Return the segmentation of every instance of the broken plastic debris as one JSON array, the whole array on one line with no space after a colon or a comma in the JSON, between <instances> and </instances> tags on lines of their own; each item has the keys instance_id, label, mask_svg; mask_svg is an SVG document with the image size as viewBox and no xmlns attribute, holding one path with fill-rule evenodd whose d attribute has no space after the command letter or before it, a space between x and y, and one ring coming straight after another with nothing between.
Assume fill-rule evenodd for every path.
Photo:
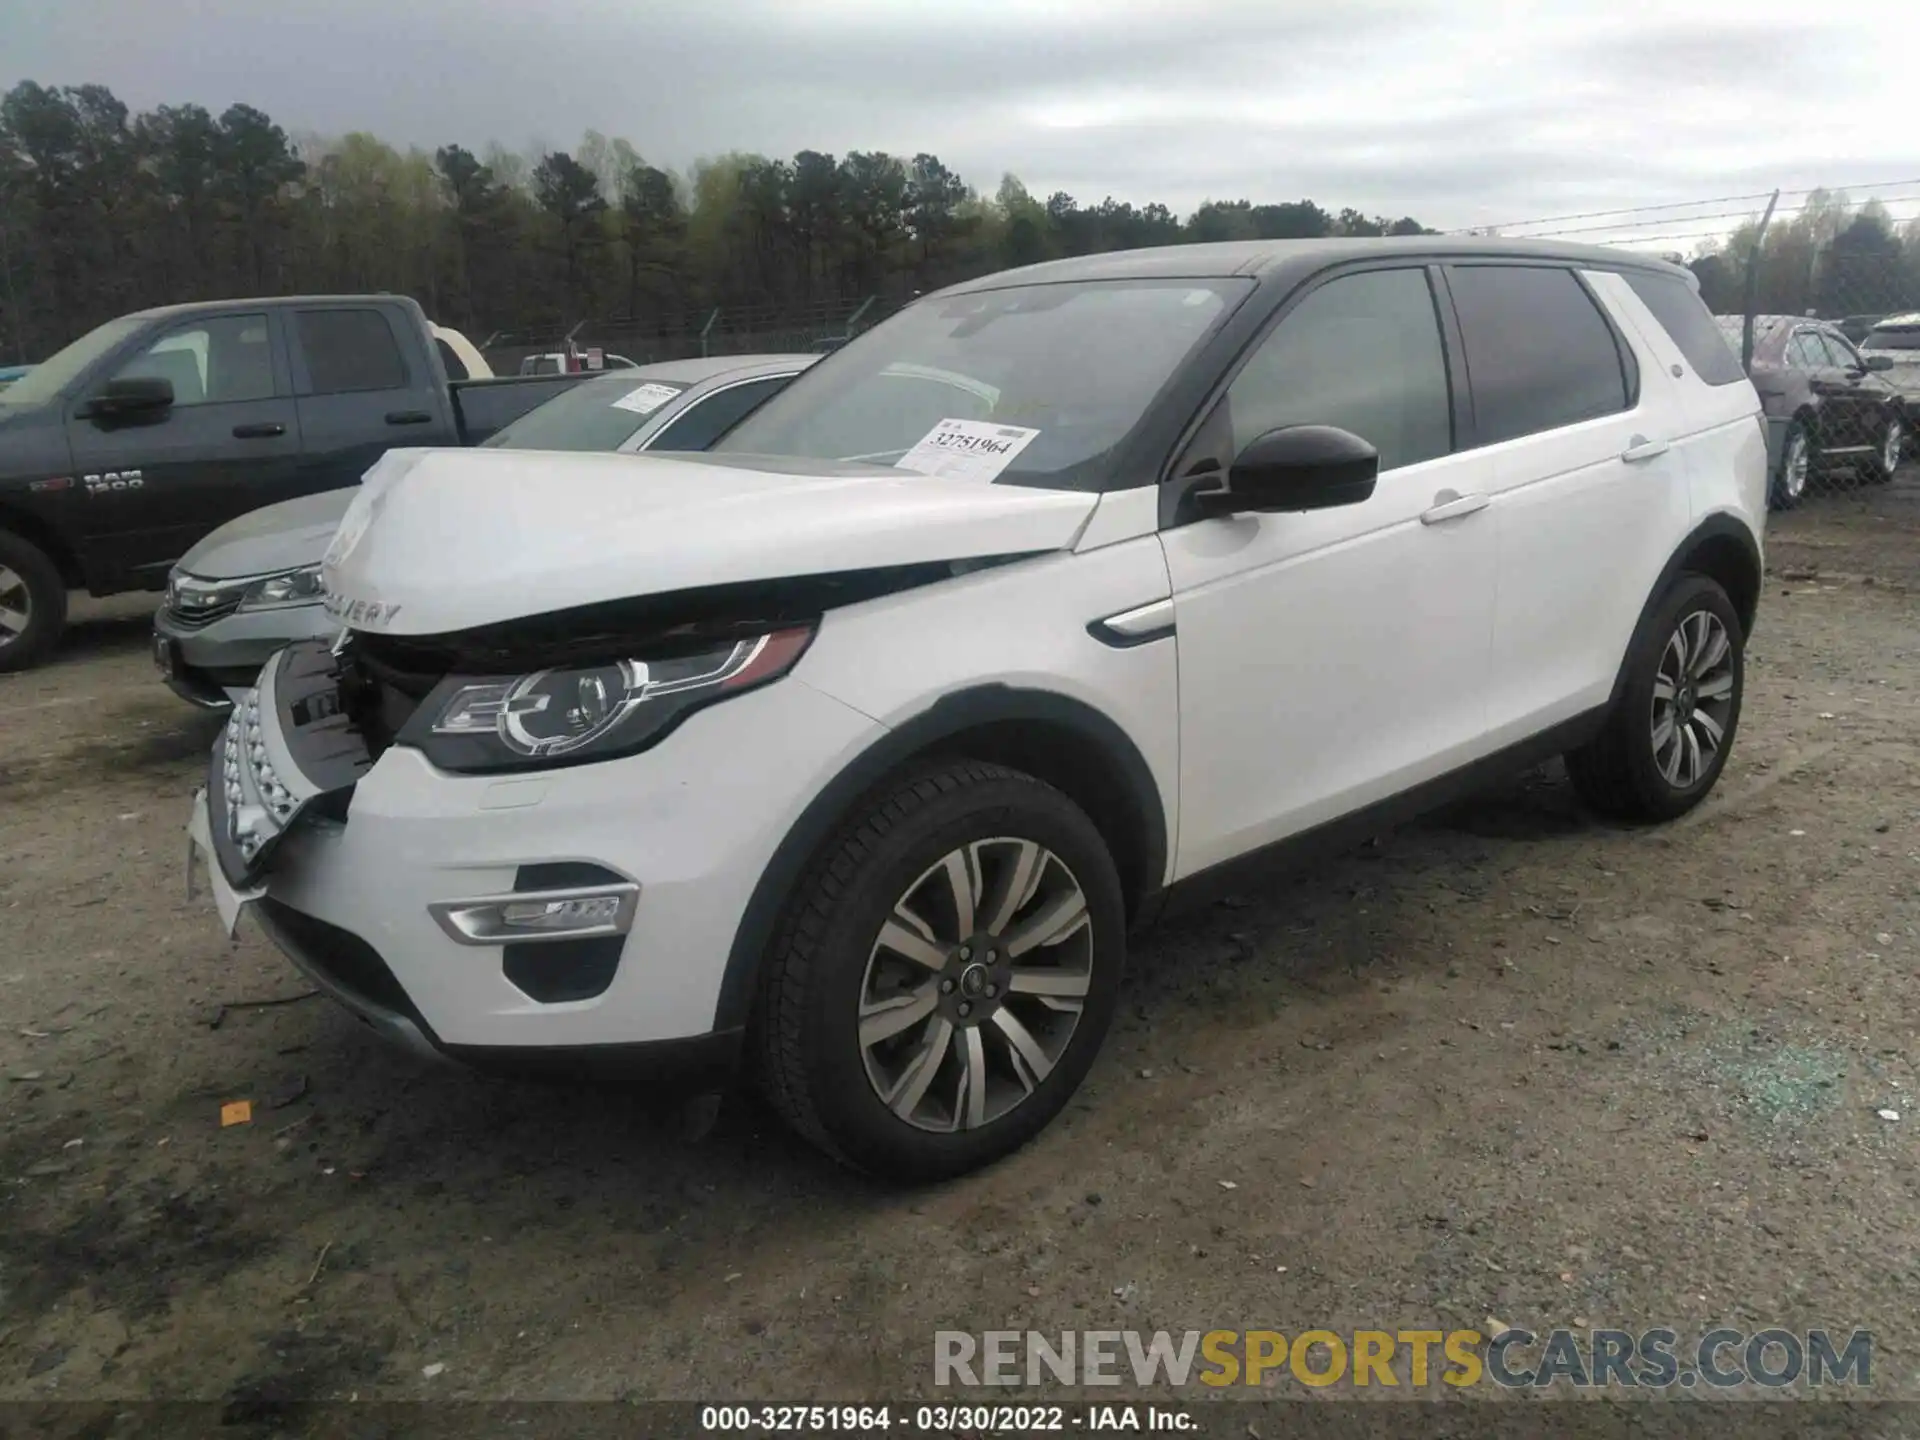
<instances>
[{"instance_id":1,"label":"broken plastic debris","mask_svg":"<svg viewBox=\"0 0 1920 1440\"><path fill-rule=\"evenodd\" d=\"M1900 1114L1897 1110L1890 1108L1883 1108L1877 1111L1878 1117L1885 1121L1893 1122L1900 1120Z\"/></svg>"},{"instance_id":2,"label":"broken plastic debris","mask_svg":"<svg viewBox=\"0 0 1920 1440\"><path fill-rule=\"evenodd\" d=\"M1229 1180L1220 1180L1218 1183L1221 1189L1230 1191L1238 1188L1237 1182Z\"/></svg>"},{"instance_id":3,"label":"broken plastic debris","mask_svg":"<svg viewBox=\"0 0 1920 1440\"><path fill-rule=\"evenodd\" d=\"M434 1362L422 1367L422 1375L426 1378L432 1379L444 1372L447 1367L444 1362Z\"/></svg>"},{"instance_id":4,"label":"broken plastic debris","mask_svg":"<svg viewBox=\"0 0 1920 1440\"><path fill-rule=\"evenodd\" d=\"M248 1099L223 1103L220 1109L220 1124L222 1128L251 1123L252 1107Z\"/></svg>"}]
</instances>

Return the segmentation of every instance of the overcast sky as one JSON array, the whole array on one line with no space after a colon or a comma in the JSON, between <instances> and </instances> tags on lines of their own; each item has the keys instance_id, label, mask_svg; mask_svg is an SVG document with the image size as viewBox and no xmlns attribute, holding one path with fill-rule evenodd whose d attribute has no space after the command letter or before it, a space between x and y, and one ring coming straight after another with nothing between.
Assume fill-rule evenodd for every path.
<instances>
[{"instance_id":1,"label":"overcast sky","mask_svg":"<svg viewBox=\"0 0 1920 1440\"><path fill-rule=\"evenodd\" d=\"M587 127L628 138L649 161L677 169L724 150L931 151L987 193L1011 170L1035 192L1163 202L1184 213L1207 197L1308 198L1450 228L1759 191L1920 179L1911 50L1857 4L1602 0L1389 5L1363 0L836 0L0 0L0 84L105 82L137 109L164 102L252 103L293 131L369 130L394 143L570 147ZM1912 184L1879 190L1883 197L1920 196ZM1729 223L1666 226L1675 235Z\"/></svg>"}]
</instances>

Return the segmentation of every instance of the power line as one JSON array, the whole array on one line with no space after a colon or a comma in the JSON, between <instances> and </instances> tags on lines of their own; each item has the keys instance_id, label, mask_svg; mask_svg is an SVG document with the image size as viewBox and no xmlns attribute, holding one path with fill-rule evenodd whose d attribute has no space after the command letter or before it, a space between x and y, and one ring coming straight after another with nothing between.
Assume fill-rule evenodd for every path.
<instances>
[{"instance_id":1,"label":"power line","mask_svg":"<svg viewBox=\"0 0 1920 1440\"><path fill-rule=\"evenodd\" d=\"M1579 227L1562 231L1540 232L1525 236L1502 238L1537 239L1557 239L1586 234L1617 232L1622 229L1635 229L1661 225L1695 223L1720 219L1746 220L1753 218L1750 211L1730 211L1712 214L1677 216L1667 220L1652 220L1643 222ZM1875 198L1884 206L1920 201L1920 194ZM1794 206L1782 206L1775 210L1775 216L1804 213L1814 207L1805 204Z\"/></svg>"},{"instance_id":2,"label":"power line","mask_svg":"<svg viewBox=\"0 0 1920 1440\"><path fill-rule=\"evenodd\" d=\"M1773 195L1772 191L1741 195L1734 195L1690 201L1682 201L1514 221L1499 225L1463 227L1463 230L1507 230L1512 228L1618 216L1649 213L1653 211L1711 204L1727 204L1750 200L1764 200ZM1811 195L1821 190L1849 192L1920 185L1920 178L1842 186L1818 186L1810 189L1782 191L1783 196ZM1707 217L1687 216L1673 216L1675 222Z\"/></svg>"}]
</instances>

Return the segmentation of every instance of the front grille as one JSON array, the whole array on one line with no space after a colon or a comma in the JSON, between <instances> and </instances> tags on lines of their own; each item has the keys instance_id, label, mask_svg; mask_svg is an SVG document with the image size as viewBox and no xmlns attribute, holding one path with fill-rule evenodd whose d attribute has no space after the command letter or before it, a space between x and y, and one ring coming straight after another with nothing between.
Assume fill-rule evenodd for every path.
<instances>
[{"instance_id":1,"label":"front grille","mask_svg":"<svg viewBox=\"0 0 1920 1440\"><path fill-rule=\"evenodd\" d=\"M166 603L166 615L175 626L184 631L197 631L235 613L239 604L238 598L213 602L196 603L191 609L177 596L170 594Z\"/></svg>"}]
</instances>

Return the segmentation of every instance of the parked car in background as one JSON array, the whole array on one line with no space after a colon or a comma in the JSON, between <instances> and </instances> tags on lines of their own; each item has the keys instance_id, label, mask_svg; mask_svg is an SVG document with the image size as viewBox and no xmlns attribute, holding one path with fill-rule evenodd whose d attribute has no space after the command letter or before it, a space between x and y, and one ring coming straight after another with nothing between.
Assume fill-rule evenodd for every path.
<instances>
[{"instance_id":1,"label":"parked car in background","mask_svg":"<svg viewBox=\"0 0 1920 1440\"><path fill-rule=\"evenodd\" d=\"M1776 510L1798 506L1814 477L1852 470L1875 482L1890 481L1903 456L1912 427L1907 399L1887 378L1894 361L1883 355L1865 356L1830 322L1806 317L1767 315L1754 317L1751 378L1763 401L1769 430L1770 502ZM1737 356L1743 344L1744 317L1723 316L1716 319Z\"/></svg>"},{"instance_id":2,"label":"parked car in background","mask_svg":"<svg viewBox=\"0 0 1920 1440\"><path fill-rule=\"evenodd\" d=\"M1833 322L1837 329L1850 341L1857 345L1861 343L1864 336L1886 317L1878 314L1864 314L1860 315L1850 315Z\"/></svg>"},{"instance_id":3,"label":"parked car in background","mask_svg":"<svg viewBox=\"0 0 1920 1440\"><path fill-rule=\"evenodd\" d=\"M152 654L163 678L182 698L206 708L224 708L238 691L251 684L272 652L296 640L335 633L340 624L324 612L318 562L357 490L345 488L283 502L235 519L201 540L173 569L155 623ZM767 355L684 360L585 378L491 436L483 448L565 451L701 450L817 359L810 355Z\"/></svg>"},{"instance_id":4,"label":"parked car in background","mask_svg":"<svg viewBox=\"0 0 1920 1440\"><path fill-rule=\"evenodd\" d=\"M228 520L269 503L351 485L387 449L399 445L475 444L582 376L494 379L466 338L431 326L415 301L389 295L241 299L147 310L109 321L54 355L0 393L0 670L21 669L48 655L64 628L68 591L81 588L95 595L162 587L171 566L199 539ZM446 357L466 354L489 378L449 380Z\"/></svg>"},{"instance_id":5,"label":"parked car in background","mask_svg":"<svg viewBox=\"0 0 1920 1440\"><path fill-rule=\"evenodd\" d=\"M1911 420L1920 410L1920 311L1884 316L1859 342L1860 355L1870 363L1884 360L1888 367L1880 372L1882 378L1903 396L1909 421L1909 454L1914 451L1920 430Z\"/></svg>"},{"instance_id":6,"label":"parked car in background","mask_svg":"<svg viewBox=\"0 0 1920 1440\"><path fill-rule=\"evenodd\" d=\"M0 366L0 393L13 383L23 378L34 368L30 365Z\"/></svg>"},{"instance_id":7,"label":"parked car in background","mask_svg":"<svg viewBox=\"0 0 1920 1440\"><path fill-rule=\"evenodd\" d=\"M592 372L638 368L637 362L623 355L599 352L595 363L596 352L588 351L548 352L530 356L521 361L518 372L522 375Z\"/></svg>"},{"instance_id":8,"label":"parked car in background","mask_svg":"<svg viewBox=\"0 0 1920 1440\"><path fill-rule=\"evenodd\" d=\"M922 1182L980 1167L1035 1136L1072 1099L1119 1005L1128 929L1243 859L1337 845L1554 754L1596 810L1642 822L1674 819L1710 793L1737 738L1745 642L1761 592L1766 469L1759 401L1682 268L1590 246L1430 236L1221 244L1091 255L979 279L919 300L857 337L697 456L418 452L390 457L343 518L322 570L343 634L280 651L226 724L189 822L228 935L246 908L298 968L382 1035L425 1053L526 1068L653 1067L698 1090L745 1061L794 1128L836 1157L886 1177Z\"/></svg>"}]
</instances>

